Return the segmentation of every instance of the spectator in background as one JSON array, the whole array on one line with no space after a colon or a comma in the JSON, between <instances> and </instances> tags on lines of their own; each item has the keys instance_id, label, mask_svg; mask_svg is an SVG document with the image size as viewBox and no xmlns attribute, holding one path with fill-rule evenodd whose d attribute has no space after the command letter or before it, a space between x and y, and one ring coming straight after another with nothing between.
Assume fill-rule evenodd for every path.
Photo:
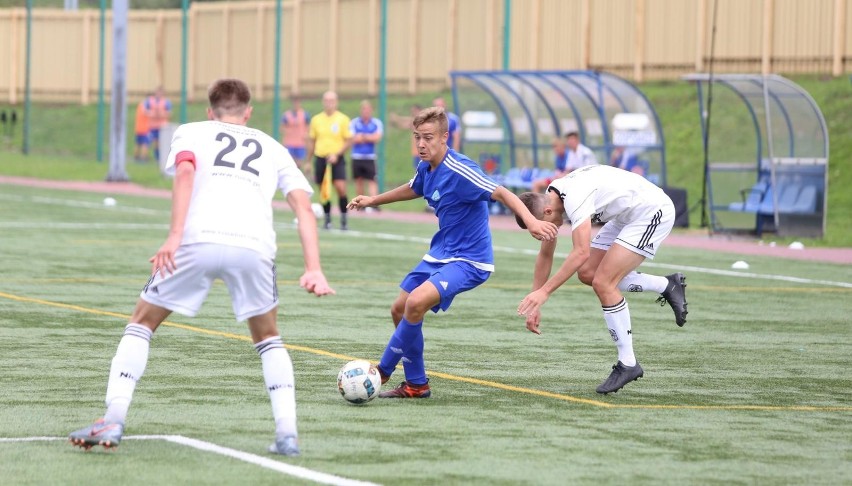
<instances>
[{"instance_id":1,"label":"spectator in background","mask_svg":"<svg viewBox=\"0 0 852 486\"><path fill-rule=\"evenodd\" d=\"M310 121L310 114L301 107L301 102L299 96L295 94L291 96L291 109L284 112L281 117L280 132L281 142L287 149L305 175L309 177L311 172L310 162L306 160L306 145L308 137L308 129Z\"/></svg>"},{"instance_id":2,"label":"spectator in background","mask_svg":"<svg viewBox=\"0 0 852 486\"><path fill-rule=\"evenodd\" d=\"M365 180L368 187L367 195L377 196L376 169L376 145L383 136L383 125L380 119L373 118L373 108L368 100L363 100L360 105L360 116L352 120L349 127L352 138L352 174L355 181L356 193L365 194L364 187ZM366 211L378 210L378 208L367 207Z\"/></svg>"},{"instance_id":3,"label":"spectator in background","mask_svg":"<svg viewBox=\"0 0 852 486\"><path fill-rule=\"evenodd\" d=\"M610 165L616 167L632 172L645 177L646 173L645 167L641 164L636 150L625 147L615 147L610 160Z\"/></svg>"},{"instance_id":4,"label":"spectator in background","mask_svg":"<svg viewBox=\"0 0 852 486\"><path fill-rule=\"evenodd\" d=\"M596 157L593 151L584 145L580 143L579 134L576 132L570 132L565 135L568 152L566 166L566 174L572 171L585 166L594 165L598 165Z\"/></svg>"},{"instance_id":5,"label":"spectator in background","mask_svg":"<svg viewBox=\"0 0 852 486\"><path fill-rule=\"evenodd\" d=\"M155 91L154 95L150 96L146 99L145 106L149 117L150 135L150 141L155 160L159 161L159 135L161 127L165 125L169 122L171 114L172 106L171 102L164 97L164 91L162 87L158 87Z\"/></svg>"},{"instance_id":6,"label":"spectator in background","mask_svg":"<svg viewBox=\"0 0 852 486\"><path fill-rule=\"evenodd\" d=\"M568 154L567 150L567 146L565 138L557 138L553 140L554 162L554 173L549 177L540 178L533 181L531 189L534 192L543 192L550 184L554 180L562 177L567 174L566 167Z\"/></svg>"},{"instance_id":7,"label":"spectator in background","mask_svg":"<svg viewBox=\"0 0 852 486\"><path fill-rule=\"evenodd\" d=\"M146 101L150 93L137 104L135 119L135 143L134 160L141 163L147 161L149 156L150 134L150 126L148 113L145 107Z\"/></svg>"},{"instance_id":8,"label":"spectator in background","mask_svg":"<svg viewBox=\"0 0 852 486\"><path fill-rule=\"evenodd\" d=\"M324 111L311 118L309 126L308 160L313 159L314 163L314 176L316 184L321 185L327 164L331 164L333 185L338 195L338 201L341 214L341 230L348 230L347 211L348 199L347 195L346 180L345 154L352 144L352 137L349 130L350 118L337 110L338 98L336 93L328 90L322 97ZM322 206L325 214L324 229L330 229L332 224L331 215L331 203L327 202Z\"/></svg>"},{"instance_id":9,"label":"spectator in background","mask_svg":"<svg viewBox=\"0 0 852 486\"><path fill-rule=\"evenodd\" d=\"M448 120L449 128L448 126L449 134L447 142L448 147L449 147L456 151L460 150L460 146L461 136L460 138L461 123L459 117L454 113L447 109L445 100L441 97L433 99L433 106L440 107L444 110Z\"/></svg>"}]
</instances>

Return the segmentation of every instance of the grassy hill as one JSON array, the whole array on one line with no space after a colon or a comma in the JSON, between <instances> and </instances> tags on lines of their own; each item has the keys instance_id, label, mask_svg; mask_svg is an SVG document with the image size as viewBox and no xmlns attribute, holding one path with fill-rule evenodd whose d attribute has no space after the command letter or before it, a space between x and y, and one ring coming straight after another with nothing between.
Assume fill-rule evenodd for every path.
<instances>
[{"instance_id":1,"label":"grassy hill","mask_svg":"<svg viewBox=\"0 0 852 486\"><path fill-rule=\"evenodd\" d=\"M0 152L0 174L80 180L103 180L107 172L107 162L96 162L97 106L77 106L33 105L30 141L31 150L28 156L21 156L21 125L5 137ZM819 105L828 123L830 140L830 177L828 226L825 238L818 241L803 240L808 245L831 246L852 246L852 193L840 189L852 185L852 174L846 167L852 155L852 140L845 135L852 132L852 87L847 77L825 78L812 76L791 78L811 94ZM662 121L666 141L668 182L672 186L685 188L688 192L691 226L700 225L700 210L695 203L700 200L703 177L703 153L695 88L684 81L643 83L639 86L654 105ZM407 181L411 175L408 131L386 124L386 160L385 187L390 188ZM170 181L161 177L153 164L134 164L129 157L128 170L131 180L142 185L157 187L170 187ZM438 93L426 93L416 96L393 96L388 99L388 111L406 116L412 103L427 106ZM272 106L267 102L256 104L250 125L268 132L273 127ZM202 103L188 106L188 120L205 119L205 107ZM341 111L357 115L359 99L341 99ZM318 96L303 103L310 112L315 113L322 109ZM397 209L422 210L422 203L416 201L397 205ZM128 152L133 150L131 116L128 131ZM22 107L13 107L21 118ZM0 110L9 111L12 107L0 106ZM103 152L106 161L108 157L106 147Z\"/></svg>"}]
</instances>

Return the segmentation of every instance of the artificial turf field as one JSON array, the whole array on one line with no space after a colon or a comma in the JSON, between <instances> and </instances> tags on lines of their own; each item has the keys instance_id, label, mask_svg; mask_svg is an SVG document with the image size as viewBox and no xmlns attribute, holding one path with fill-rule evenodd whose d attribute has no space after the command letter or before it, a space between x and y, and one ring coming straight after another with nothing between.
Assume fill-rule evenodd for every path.
<instances>
[{"instance_id":1,"label":"artificial turf field","mask_svg":"<svg viewBox=\"0 0 852 486\"><path fill-rule=\"evenodd\" d=\"M280 326L295 366L302 456L292 460L264 453L274 434L271 413L258 359L244 323L235 323L224 285L216 285L199 317L172 316L154 337L147 372L137 387L127 424L126 439L115 452L82 452L61 439L102 414L107 372L121 333L149 270L147 261L166 237L170 201L117 195L117 207L103 207L103 195L0 185L0 484L298 484L364 482L384 484L682 484L686 483L835 484L852 483L852 398L850 369L852 266L733 255L663 246L656 259L641 270L662 275L681 269L688 277L689 323L676 328L670 309L654 304L655 294L628 294L637 356L646 376L615 394L601 396L593 392L617 357L593 292L572 279L545 304L541 337L528 332L514 310L529 288L537 243L524 232L494 231L497 272L485 285L458 297L448 313L427 316L424 331L433 398L416 401L377 400L361 407L346 404L336 391L336 371L350 358L378 359L391 332L389 309L400 279L421 257L436 226L353 217L350 232L321 232L323 267L338 295L317 300L297 287L302 263L290 213L277 211ZM732 261L746 259L752 267L738 275L729 269ZM570 243L563 228L559 252L567 253Z\"/></svg>"}]
</instances>

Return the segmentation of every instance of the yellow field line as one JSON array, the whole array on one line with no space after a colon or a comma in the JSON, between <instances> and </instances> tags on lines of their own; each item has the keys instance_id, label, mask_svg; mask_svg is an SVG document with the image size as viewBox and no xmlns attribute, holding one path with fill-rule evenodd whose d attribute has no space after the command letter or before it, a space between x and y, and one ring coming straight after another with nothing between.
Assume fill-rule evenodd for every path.
<instances>
[{"instance_id":1,"label":"yellow field line","mask_svg":"<svg viewBox=\"0 0 852 486\"><path fill-rule=\"evenodd\" d=\"M700 410L727 410L823 412L836 411L845 412L852 411L852 407L777 406L745 405L663 405L615 404L534 389L509 385L492 381L449 374L430 370L429 374L434 377L504 390L604 408L635 409ZM32 303L98 315L129 319L129 315L40 299L21 296L0 292L0 297L19 302ZM165 321L161 325L209 335L250 342L249 336L220 331L209 330L189 325ZM305 346L288 344L284 346L289 349L347 361L357 358L350 356Z\"/></svg>"}]
</instances>

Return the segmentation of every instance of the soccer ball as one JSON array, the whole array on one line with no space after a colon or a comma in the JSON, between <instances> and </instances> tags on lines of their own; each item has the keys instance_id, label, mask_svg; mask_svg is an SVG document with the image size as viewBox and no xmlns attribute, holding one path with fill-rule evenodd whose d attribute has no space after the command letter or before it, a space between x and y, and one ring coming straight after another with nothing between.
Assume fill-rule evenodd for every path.
<instances>
[{"instance_id":1,"label":"soccer ball","mask_svg":"<svg viewBox=\"0 0 852 486\"><path fill-rule=\"evenodd\" d=\"M360 404L367 403L378 395L381 387L381 377L376 367L366 360L353 360L344 365L340 370L338 374L338 390L345 400L354 404Z\"/></svg>"},{"instance_id":2,"label":"soccer ball","mask_svg":"<svg viewBox=\"0 0 852 486\"><path fill-rule=\"evenodd\" d=\"M322 205L318 203L312 203L311 208L316 218L321 218L324 214L324 210Z\"/></svg>"}]
</instances>

